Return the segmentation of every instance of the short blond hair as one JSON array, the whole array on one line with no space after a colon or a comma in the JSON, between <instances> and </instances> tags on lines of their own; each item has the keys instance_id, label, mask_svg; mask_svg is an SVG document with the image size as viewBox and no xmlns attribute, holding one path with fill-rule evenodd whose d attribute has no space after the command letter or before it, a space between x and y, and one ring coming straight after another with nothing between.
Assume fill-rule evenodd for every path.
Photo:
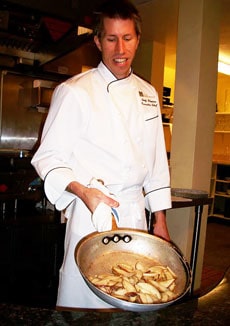
<instances>
[{"instance_id":1,"label":"short blond hair","mask_svg":"<svg viewBox=\"0 0 230 326\"><path fill-rule=\"evenodd\" d=\"M129 19L133 21L134 23L135 29L137 36L141 36L141 25L142 23L141 18L137 9L129 0L107 0L96 10L94 18L95 18L94 27L94 34L99 38L101 38L102 33L104 29L104 18L116 18L125 19L123 20Z\"/></svg>"}]
</instances>

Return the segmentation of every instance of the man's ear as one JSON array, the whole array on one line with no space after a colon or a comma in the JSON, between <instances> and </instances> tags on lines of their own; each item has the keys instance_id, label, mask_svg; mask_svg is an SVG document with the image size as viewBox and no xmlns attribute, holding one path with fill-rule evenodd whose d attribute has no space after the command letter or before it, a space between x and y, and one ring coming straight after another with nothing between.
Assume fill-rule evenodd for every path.
<instances>
[{"instance_id":1,"label":"man's ear","mask_svg":"<svg viewBox=\"0 0 230 326\"><path fill-rule=\"evenodd\" d=\"M101 44L101 43L97 35L94 36L94 41L97 47L100 51L102 51Z\"/></svg>"},{"instance_id":2,"label":"man's ear","mask_svg":"<svg viewBox=\"0 0 230 326\"><path fill-rule=\"evenodd\" d=\"M138 39L136 49L138 48L140 41L140 35L138 35Z\"/></svg>"}]
</instances>

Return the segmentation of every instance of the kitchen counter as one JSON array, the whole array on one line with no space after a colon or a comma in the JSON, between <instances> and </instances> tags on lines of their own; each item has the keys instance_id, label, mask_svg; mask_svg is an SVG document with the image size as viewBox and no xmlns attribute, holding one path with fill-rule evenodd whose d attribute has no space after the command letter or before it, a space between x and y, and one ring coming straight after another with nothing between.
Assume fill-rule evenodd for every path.
<instances>
[{"instance_id":1,"label":"kitchen counter","mask_svg":"<svg viewBox=\"0 0 230 326\"><path fill-rule=\"evenodd\" d=\"M223 280L219 284L219 285L207 294L199 298L190 298L184 301L155 312L149 312L137 313L125 311L106 312L90 311L79 311L68 309L64 311L58 311L54 309L48 309L35 307L21 306L9 304L0 304L0 314L1 326L9 326L13 325L17 326L24 325L28 326L33 325L39 326L66 325L64 326L73 325L95 325L122 325L165 325L169 326L172 325L210 325L227 325L230 317L230 282L230 269L228 269Z\"/></svg>"}]
</instances>

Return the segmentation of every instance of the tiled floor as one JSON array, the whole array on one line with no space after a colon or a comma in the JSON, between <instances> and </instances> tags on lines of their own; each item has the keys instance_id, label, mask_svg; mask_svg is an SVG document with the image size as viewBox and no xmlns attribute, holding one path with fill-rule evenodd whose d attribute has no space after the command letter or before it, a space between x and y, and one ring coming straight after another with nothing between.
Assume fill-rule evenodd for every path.
<instances>
[{"instance_id":1,"label":"tiled floor","mask_svg":"<svg viewBox=\"0 0 230 326\"><path fill-rule=\"evenodd\" d=\"M220 281L224 274L227 269L230 265L230 221L224 222L225 223L213 219L209 219L207 226L206 240L204 256L203 269L201 285L201 294L205 293L216 285Z\"/></svg>"}]
</instances>

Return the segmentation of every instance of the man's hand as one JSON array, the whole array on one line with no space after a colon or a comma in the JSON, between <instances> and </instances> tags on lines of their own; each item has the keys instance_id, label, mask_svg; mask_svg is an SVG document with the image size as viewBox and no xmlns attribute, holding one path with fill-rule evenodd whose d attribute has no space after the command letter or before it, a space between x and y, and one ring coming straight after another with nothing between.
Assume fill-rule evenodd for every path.
<instances>
[{"instance_id":1,"label":"man's hand","mask_svg":"<svg viewBox=\"0 0 230 326\"><path fill-rule=\"evenodd\" d=\"M93 188L89 188L75 181L73 181L68 185L67 190L68 191L75 194L76 195L83 201L92 214L101 201L111 207L117 207L119 206L119 202L118 202L112 198L107 196L101 191L97 189Z\"/></svg>"},{"instance_id":2,"label":"man's hand","mask_svg":"<svg viewBox=\"0 0 230 326\"><path fill-rule=\"evenodd\" d=\"M164 211L159 211L154 213L155 215L156 223L154 225L154 235L158 236L168 241L170 241L170 237L167 226L166 219L166 215Z\"/></svg>"}]
</instances>

